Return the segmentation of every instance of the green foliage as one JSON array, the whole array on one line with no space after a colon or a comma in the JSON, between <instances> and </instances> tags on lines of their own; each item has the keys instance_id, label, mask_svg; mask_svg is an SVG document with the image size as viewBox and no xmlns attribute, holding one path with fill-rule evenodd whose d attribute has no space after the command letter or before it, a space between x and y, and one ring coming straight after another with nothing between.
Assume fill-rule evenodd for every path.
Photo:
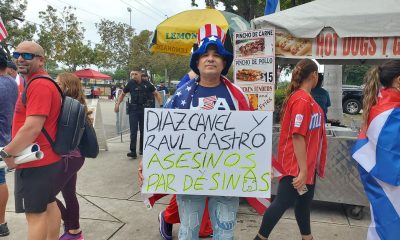
<instances>
[{"instance_id":1,"label":"green foliage","mask_svg":"<svg viewBox=\"0 0 400 240\"><path fill-rule=\"evenodd\" d=\"M281 107L284 99L285 99L286 95L286 88L279 88L281 89L276 89L275 92L275 110L280 110Z\"/></svg>"},{"instance_id":2,"label":"green foliage","mask_svg":"<svg viewBox=\"0 0 400 240\"><path fill-rule=\"evenodd\" d=\"M151 53L147 45L151 34L151 32L147 30L143 30L145 31L140 32L140 34L136 36L134 36L131 42L131 48L132 53L130 54L129 67L131 69L152 69L153 61Z\"/></svg>"},{"instance_id":3,"label":"green foliage","mask_svg":"<svg viewBox=\"0 0 400 240\"><path fill-rule=\"evenodd\" d=\"M130 69L141 69L150 70L152 74L156 74L163 77L163 79L166 83L170 79L179 79L185 74L189 71L188 64L189 66L189 57L178 56L176 55L158 53L152 54L149 49L148 44L152 32L145 30L133 38L133 51L130 62ZM165 69L167 72L169 79L165 79Z\"/></svg>"},{"instance_id":4,"label":"green foliage","mask_svg":"<svg viewBox=\"0 0 400 240\"><path fill-rule=\"evenodd\" d=\"M56 9L51 6L47 6L47 10L39 12L39 17L42 21L40 27L38 43L45 49L47 59L65 64L71 71L75 71L78 66L86 66L93 63L94 54L89 41L88 45L83 43L85 29L81 25L76 16L73 12L75 9L71 7L65 7L62 13L58 13Z\"/></svg>"},{"instance_id":5,"label":"green foliage","mask_svg":"<svg viewBox=\"0 0 400 240\"><path fill-rule=\"evenodd\" d=\"M365 65L345 65L344 67L343 82L344 84L353 85L357 85L359 86L363 84L363 81L364 77L368 70L371 66Z\"/></svg>"},{"instance_id":6,"label":"green foliage","mask_svg":"<svg viewBox=\"0 0 400 240\"><path fill-rule=\"evenodd\" d=\"M134 29L128 25L124 23L117 23L110 20L103 19L98 23L96 25L101 41L95 48L96 64L100 67L107 68L111 67L120 68L127 68L130 58L131 51L130 51L132 42L131 42L134 31Z\"/></svg>"},{"instance_id":7,"label":"green foliage","mask_svg":"<svg viewBox=\"0 0 400 240\"><path fill-rule=\"evenodd\" d=\"M113 79L118 80L125 80L129 79L129 73L126 68L123 69L116 69L113 75L112 74L113 78Z\"/></svg>"},{"instance_id":8,"label":"green foliage","mask_svg":"<svg viewBox=\"0 0 400 240\"><path fill-rule=\"evenodd\" d=\"M222 3L225 7L225 10L229 12L235 13L241 16L245 19L249 21L254 18L259 17L264 15L265 3L267 2L264 0L204 0L207 7L211 8L215 8L218 3ZM280 0L280 4L281 10L283 10L312 1L313 0ZM192 6L198 6L195 0L191 0Z\"/></svg>"},{"instance_id":9,"label":"green foliage","mask_svg":"<svg viewBox=\"0 0 400 240\"><path fill-rule=\"evenodd\" d=\"M281 82L277 83L277 88L278 90L285 89L287 88L290 83L291 82Z\"/></svg>"},{"instance_id":10,"label":"green foliage","mask_svg":"<svg viewBox=\"0 0 400 240\"><path fill-rule=\"evenodd\" d=\"M36 32L36 25L28 22L21 23L20 21L25 19L24 11L25 13L27 5L27 0L0 0L0 14L9 35L5 41L0 42L0 47L2 47L8 55L8 57L11 57L11 49L15 48L19 43L25 40L31 40Z\"/></svg>"},{"instance_id":11,"label":"green foliage","mask_svg":"<svg viewBox=\"0 0 400 240\"><path fill-rule=\"evenodd\" d=\"M180 56L168 54L156 53L157 54L152 54L152 58L151 67L152 72L164 77L161 79L167 83L170 80L179 80L190 70L189 66L190 56ZM165 80L165 68L169 78Z\"/></svg>"},{"instance_id":12,"label":"green foliage","mask_svg":"<svg viewBox=\"0 0 400 240\"><path fill-rule=\"evenodd\" d=\"M286 97L286 88L279 88L275 90L274 110L274 114L273 112L274 118L274 123L278 123L280 120L280 114L283 102Z\"/></svg>"}]
</instances>

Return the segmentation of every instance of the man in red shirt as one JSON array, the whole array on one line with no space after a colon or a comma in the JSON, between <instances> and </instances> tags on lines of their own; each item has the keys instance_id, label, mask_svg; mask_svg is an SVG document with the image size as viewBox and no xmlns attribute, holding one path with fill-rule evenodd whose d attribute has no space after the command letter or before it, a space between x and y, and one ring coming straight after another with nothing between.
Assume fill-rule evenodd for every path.
<instances>
[{"instance_id":1,"label":"man in red shirt","mask_svg":"<svg viewBox=\"0 0 400 240\"><path fill-rule=\"evenodd\" d=\"M26 93L26 107L24 106L20 95L17 101L14 116L12 130L12 141L5 147L1 153L9 168L18 168L15 172L15 205L17 213L25 213L28 225L28 240L35 240L58 239L60 223L60 213L55 200L56 193L54 187L56 173L61 170L59 162L60 156L54 152L50 144L41 131L45 127L51 138L55 139L57 128L57 122L61 107L61 97L55 85L46 79L37 79L31 84ZM28 82L38 76L48 75L44 69L45 60L43 47L33 42L25 41L18 45L13 55L16 60L18 70L25 78ZM33 143L37 143L44 154L44 158L40 160L17 165L14 162L14 156Z\"/></svg>"}]
</instances>

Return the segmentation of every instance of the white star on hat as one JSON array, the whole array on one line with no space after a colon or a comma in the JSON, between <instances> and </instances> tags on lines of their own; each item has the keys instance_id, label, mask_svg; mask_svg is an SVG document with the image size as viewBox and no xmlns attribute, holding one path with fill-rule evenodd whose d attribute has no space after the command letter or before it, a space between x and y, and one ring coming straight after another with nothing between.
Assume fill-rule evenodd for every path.
<instances>
[{"instance_id":1,"label":"white star on hat","mask_svg":"<svg viewBox=\"0 0 400 240\"><path fill-rule=\"evenodd\" d=\"M214 36L212 36L207 38L211 41L216 41L218 39Z\"/></svg>"},{"instance_id":2,"label":"white star on hat","mask_svg":"<svg viewBox=\"0 0 400 240\"><path fill-rule=\"evenodd\" d=\"M184 106L186 103L185 99L184 101L183 99L181 102L181 106L182 104Z\"/></svg>"}]
</instances>

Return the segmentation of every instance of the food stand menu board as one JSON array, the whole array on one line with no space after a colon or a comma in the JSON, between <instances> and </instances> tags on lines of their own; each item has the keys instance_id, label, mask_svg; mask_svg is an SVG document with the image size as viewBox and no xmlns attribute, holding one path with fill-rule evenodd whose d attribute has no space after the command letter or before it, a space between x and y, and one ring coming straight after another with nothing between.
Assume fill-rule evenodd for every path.
<instances>
[{"instance_id":1,"label":"food stand menu board","mask_svg":"<svg viewBox=\"0 0 400 240\"><path fill-rule=\"evenodd\" d=\"M239 32L234 32L234 67L235 65L234 79L235 83L240 86L247 95L254 109L264 111L274 111L274 94L275 72L275 29L261 29L251 31Z\"/></svg>"}]
</instances>

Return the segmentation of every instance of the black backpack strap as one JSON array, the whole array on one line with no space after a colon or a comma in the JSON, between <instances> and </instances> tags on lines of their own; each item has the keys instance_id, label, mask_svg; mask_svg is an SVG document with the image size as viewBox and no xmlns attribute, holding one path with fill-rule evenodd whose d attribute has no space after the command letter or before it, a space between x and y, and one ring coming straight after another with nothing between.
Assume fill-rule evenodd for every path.
<instances>
[{"instance_id":1,"label":"black backpack strap","mask_svg":"<svg viewBox=\"0 0 400 240\"><path fill-rule=\"evenodd\" d=\"M56 87L60 94L63 99L64 97L64 95L61 89L57 83L50 77L45 75L39 75L41 76L37 76L32 79L26 84L22 93L22 102L25 107L26 107L26 98L27 90L30 85L34 80L41 79L46 79L51 81Z\"/></svg>"},{"instance_id":2,"label":"black backpack strap","mask_svg":"<svg viewBox=\"0 0 400 240\"><path fill-rule=\"evenodd\" d=\"M24 106L26 107L26 103L27 99L26 98L27 90L30 85L34 80L39 79L46 79L50 81L55 85L61 96L62 100L64 99L64 95L60 87L59 86L51 77L43 75L39 75L41 76L37 76L32 79L26 84L22 93L21 99ZM45 128L43 127L41 131L45 136L51 145L52 146L54 146L54 142Z\"/></svg>"}]
</instances>

